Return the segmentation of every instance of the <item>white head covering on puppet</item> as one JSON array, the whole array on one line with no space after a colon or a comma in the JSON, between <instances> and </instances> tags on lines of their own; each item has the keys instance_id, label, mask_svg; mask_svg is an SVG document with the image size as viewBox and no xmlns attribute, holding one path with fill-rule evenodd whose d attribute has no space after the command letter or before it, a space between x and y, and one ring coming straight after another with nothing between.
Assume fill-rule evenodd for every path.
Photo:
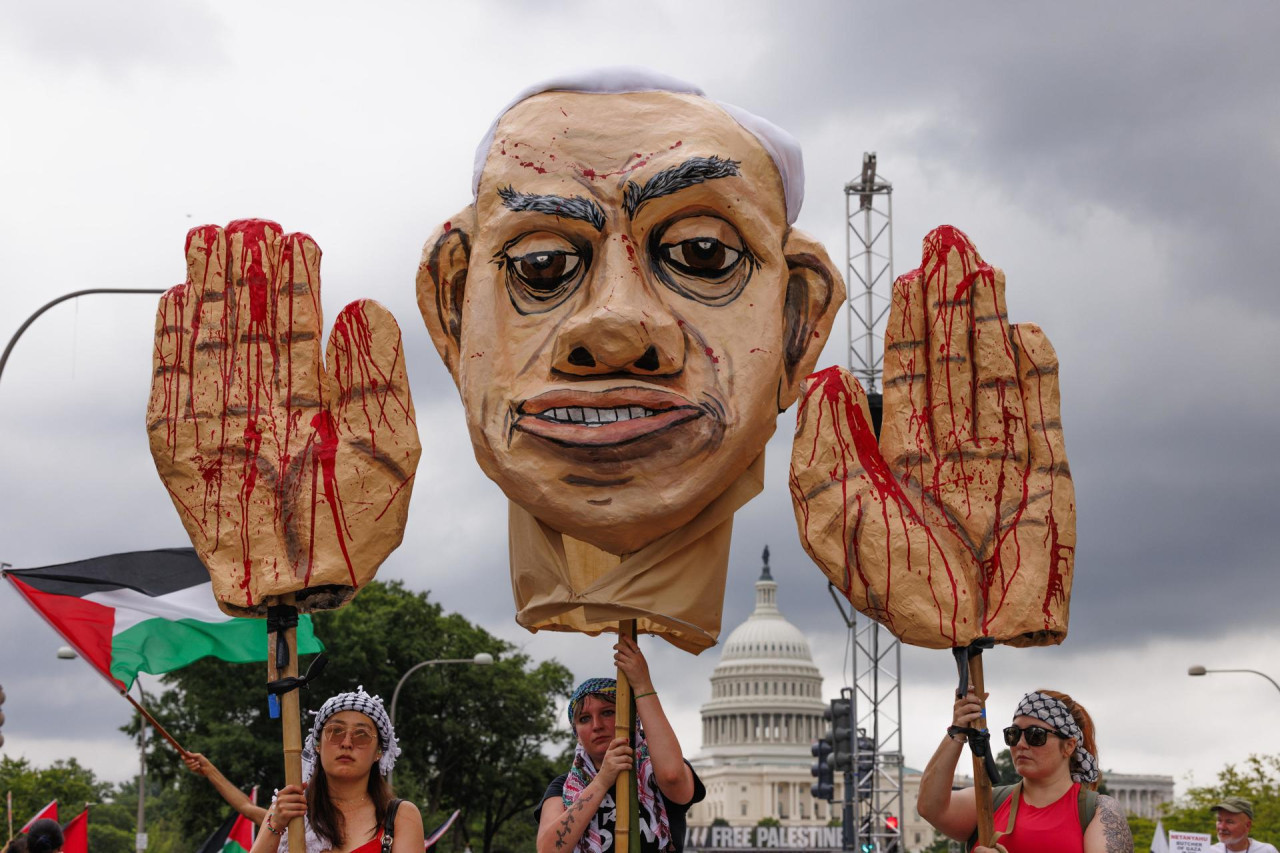
<instances>
[{"instance_id":1,"label":"white head covering on puppet","mask_svg":"<svg viewBox=\"0 0 1280 853\"><path fill-rule=\"evenodd\" d=\"M672 76L642 67L614 67L580 71L547 80L524 89L497 114L475 152L472 187L473 197L477 195L482 174L495 138L498 124L509 110L526 99L545 92L558 91L594 94L618 94L642 92L667 92L707 97L701 88ZM802 152L798 141L788 133L767 120L738 107L712 100L760 143L772 160L780 176L784 191L788 224L794 224L802 207L804 195L804 172Z\"/></svg>"},{"instance_id":2,"label":"white head covering on puppet","mask_svg":"<svg viewBox=\"0 0 1280 853\"><path fill-rule=\"evenodd\" d=\"M384 777L390 773L401 750L396 739L393 726L380 697L369 695L360 685L355 692L341 693L327 700L316 714L302 751L302 774L304 782L311 780L318 760L318 746L322 730L326 722L337 713L345 711L356 711L370 718L378 729L378 747L382 753L378 765L380 775Z\"/></svg>"}]
</instances>

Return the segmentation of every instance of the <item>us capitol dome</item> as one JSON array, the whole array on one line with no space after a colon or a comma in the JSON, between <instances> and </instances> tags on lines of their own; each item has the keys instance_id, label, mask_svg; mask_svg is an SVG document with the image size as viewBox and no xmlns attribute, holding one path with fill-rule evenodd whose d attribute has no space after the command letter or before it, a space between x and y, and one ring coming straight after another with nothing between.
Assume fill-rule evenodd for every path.
<instances>
[{"instance_id":1,"label":"us capitol dome","mask_svg":"<svg viewBox=\"0 0 1280 853\"><path fill-rule=\"evenodd\" d=\"M778 586L770 571L766 546L761 575L755 584L756 604L749 618L730 633L723 645L722 656L711 677L711 700L702 706L702 750L691 762L706 785L708 798L689 812L690 823L708 824L719 817L733 825L753 825L767 816L792 824L823 825L832 816L829 804L811 797L811 743L826 731L821 673L813 661L809 643L802 631L784 617L777 604Z\"/></svg>"}]
</instances>

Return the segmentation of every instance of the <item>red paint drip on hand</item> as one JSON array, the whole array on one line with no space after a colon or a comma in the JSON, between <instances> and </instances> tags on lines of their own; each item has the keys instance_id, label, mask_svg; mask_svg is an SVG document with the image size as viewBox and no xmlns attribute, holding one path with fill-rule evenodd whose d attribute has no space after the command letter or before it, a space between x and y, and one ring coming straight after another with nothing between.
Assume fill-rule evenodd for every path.
<instances>
[{"instance_id":1,"label":"red paint drip on hand","mask_svg":"<svg viewBox=\"0 0 1280 853\"><path fill-rule=\"evenodd\" d=\"M900 525L907 543L906 559L909 567L912 561L909 531L912 524L920 526L933 547L927 554L932 576L932 554L935 549L942 561L952 595L951 614L945 614L935 591L931 593L939 617L938 630L944 636L956 638L960 596L958 582L936 537L892 473L880 452L875 434L860 405L855 404L854 390L846 387L840 368L832 367L809 376L809 385L800 403L798 418L803 419L810 402L815 397L823 403L821 411L831 417L832 425L828 429L836 441L837 463L831 474L832 481L840 481L845 511L843 542L852 546L848 524L850 499L847 490L851 462L860 465L876 494L885 528L890 526L889 503L897 506ZM889 537L885 537L885 587L877 613L891 628L892 622L891 602L893 566ZM857 575L866 589L871 589L870 581L863 574L857 547L846 547L846 574L851 587L853 575ZM820 425L814 430L814 444L809 465L816 460L818 438L822 433ZM861 519L863 508L860 493L854 495L855 518ZM847 426L849 438L847 444L838 422L842 419ZM950 634L946 633L944 621L950 621ZM855 564L847 565L851 555Z\"/></svg>"},{"instance_id":2,"label":"red paint drip on hand","mask_svg":"<svg viewBox=\"0 0 1280 853\"><path fill-rule=\"evenodd\" d=\"M352 587L356 586L357 582L346 541L349 534L346 528L336 474L336 457L339 441L335 420L329 412L323 411L313 416L311 423L314 433L313 449L314 461L321 475L326 500L330 507L336 537L348 569ZM313 531L316 496L313 490L312 499ZM311 573L308 567L308 580Z\"/></svg>"}]
</instances>

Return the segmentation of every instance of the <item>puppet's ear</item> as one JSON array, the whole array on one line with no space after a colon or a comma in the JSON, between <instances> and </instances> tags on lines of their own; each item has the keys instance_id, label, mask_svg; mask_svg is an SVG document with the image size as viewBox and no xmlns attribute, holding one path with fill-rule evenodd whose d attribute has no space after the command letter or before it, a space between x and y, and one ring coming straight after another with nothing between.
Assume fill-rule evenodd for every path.
<instances>
[{"instance_id":1,"label":"puppet's ear","mask_svg":"<svg viewBox=\"0 0 1280 853\"><path fill-rule=\"evenodd\" d=\"M802 382L813 370L838 312L844 304L845 290L842 278L821 244L803 232L791 228L784 242L784 249L789 273L784 311L785 337L784 372L779 389L778 403L780 411L788 408L798 395Z\"/></svg>"},{"instance_id":2,"label":"puppet's ear","mask_svg":"<svg viewBox=\"0 0 1280 853\"><path fill-rule=\"evenodd\" d=\"M474 206L470 205L457 215L441 225L425 243L416 281L418 305L438 353L457 383L464 299L475 218Z\"/></svg>"}]
</instances>

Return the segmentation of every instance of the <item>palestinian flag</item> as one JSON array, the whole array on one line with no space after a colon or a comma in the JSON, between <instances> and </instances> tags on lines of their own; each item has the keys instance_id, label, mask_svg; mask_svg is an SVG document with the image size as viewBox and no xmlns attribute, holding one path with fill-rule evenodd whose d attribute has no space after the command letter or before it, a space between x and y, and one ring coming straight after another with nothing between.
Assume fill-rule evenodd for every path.
<instances>
[{"instance_id":1,"label":"palestinian flag","mask_svg":"<svg viewBox=\"0 0 1280 853\"><path fill-rule=\"evenodd\" d=\"M254 825L249 819L237 813L233 812L214 833L209 836L196 853L248 853L252 848L254 840Z\"/></svg>"},{"instance_id":2,"label":"palestinian flag","mask_svg":"<svg viewBox=\"0 0 1280 853\"><path fill-rule=\"evenodd\" d=\"M269 654L265 619L232 618L218 610L207 571L191 547L127 553L41 568L4 571L4 576L74 649L120 689L127 692L139 672L155 674L176 670L208 655L232 662L265 662ZM324 646L315 638L310 615L301 615L296 630L298 655L322 652Z\"/></svg>"}]
</instances>

